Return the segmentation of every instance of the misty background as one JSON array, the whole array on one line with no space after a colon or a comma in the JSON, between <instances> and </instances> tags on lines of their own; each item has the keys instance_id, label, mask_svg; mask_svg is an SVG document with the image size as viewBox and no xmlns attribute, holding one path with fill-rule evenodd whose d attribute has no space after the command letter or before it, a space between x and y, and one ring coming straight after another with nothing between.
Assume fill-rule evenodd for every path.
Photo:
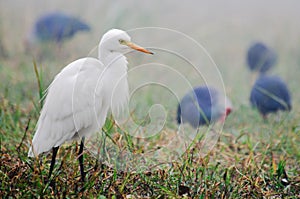
<instances>
[{"instance_id":1,"label":"misty background","mask_svg":"<svg viewBox=\"0 0 300 199\"><path fill-rule=\"evenodd\" d=\"M52 57L45 61L38 61L38 65L44 66L45 76L48 84L63 66L78 58L90 55L97 56L96 48L102 35L111 28L117 28L129 31L145 27L155 27L174 30L182 33L198 42L209 54L218 68L216 69L211 61L207 59L207 54L201 55L194 51L190 40L178 39L178 34L168 34L168 31L143 31L133 31L131 35L133 40L145 47L153 48L156 55L150 58L143 55L134 54L134 59L129 54L129 68L142 63L157 62L179 69L190 77L193 85L202 84L196 80L197 76L193 77L193 70L179 59L167 55L154 48L162 48L174 50L179 53L186 53L189 59L202 69L208 81L218 75L215 81L223 81L226 92L235 104L249 104L249 95L253 78L246 66L245 58L248 47L255 41L262 41L275 50L279 58L276 66L271 73L280 75L287 82L292 94L294 107L298 107L300 98L298 93L300 58L300 2L295 0L282 1L278 0L261 1L257 0L245 1L232 0L228 1L142 1L127 0L117 1L99 1L95 0L81 1L61 1L57 0L51 1L45 1L31 0L27 1L17 0L0 0L0 42L9 56L3 60L1 67L1 78L10 79L12 85L31 81L33 85L27 88L32 91L36 86L33 77L32 57L31 52L25 52L24 42L36 19L45 14L59 11L79 18L91 26L91 32L77 34L74 38L64 42L60 50L64 56ZM30 71L30 75L24 75L24 71ZM176 78L169 81L176 82ZM153 76L158 77L155 71ZM219 70L220 74L215 73ZM162 79L166 76L162 75Z\"/></svg>"}]
</instances>

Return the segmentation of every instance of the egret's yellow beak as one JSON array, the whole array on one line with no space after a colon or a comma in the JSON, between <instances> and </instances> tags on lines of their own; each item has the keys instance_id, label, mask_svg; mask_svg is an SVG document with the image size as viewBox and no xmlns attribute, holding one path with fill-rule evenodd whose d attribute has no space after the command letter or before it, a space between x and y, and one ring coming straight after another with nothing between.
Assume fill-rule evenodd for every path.
<instances>
[{"instance_id":1,"label":"egret's yellow beak","mask_svg":"<svg viewBox=\"0 0 300 199\"><path fill-rule=\"evenodd\" d=\"M128 41L125 41L123 42L125 46L126 45L131 48L138 51L149 54L154 54L154 53L144 48L133 43Z\"/></svg>"}]
</instances>

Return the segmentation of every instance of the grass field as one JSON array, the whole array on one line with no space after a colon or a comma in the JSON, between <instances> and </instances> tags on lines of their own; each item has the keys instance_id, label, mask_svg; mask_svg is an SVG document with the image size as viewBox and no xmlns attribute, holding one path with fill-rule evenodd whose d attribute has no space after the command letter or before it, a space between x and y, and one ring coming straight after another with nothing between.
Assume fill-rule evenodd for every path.
<instances>
[{"instance_id":1,"label":"grass field","mask_svg":"<svg viewBox=\"0 0 300 199\"><path fill-rule=\"evenodd\" d=\"M27 3L18 0L0 3L0 80L0 168L0 198L125 198L290 198L300 198L300 94L299 90L300 62L300 42L299 3L292 1L283 2L279 1L257 1L241 4L236 1L218 4L205 2L181 6L170 1L164 3L150 2L144 4L125 1L118 6L107 3L90 2L85 5L78 3L69 8L69 2L54 1L45 5L32 0ZM76 59L87 55L96 56L96 50L92 50L97 46L100 37L108 28L117 27L127 30L146 26L153 26L173 29L186 34L201 44L208 52L218 68L215 68L207 55L190 40L175 33L153 30L132 31L132 39L144 46L153 48L156 55L149 57L135 53L128 55L129 69L134 69L142 63L157 63L164 64L180 72L194 85L203 83L204 79L198 77L202 74L208 83L224 89L233 102L234 110L227 119L225 125L217 128L223 131L211 149L204 152L200 145L203 141L201 137L197 139L195 144L173 161L166 161L163 167L152 165L141 171L133 171L120 169L97 160L89 150L85 151L84 157L87 182L81 183L77 154L79 147L76 142L67 144L60 148L53 177L56 187L55 191L47 181L51 158L51 153L38 159L26 157L41 107L39 101L42 93L62 67ZM272 115L265 122L249 104L249 95L254 76L246 69L245 54L248 47L255 40L262 40L275 49L279 57L278 63L271 73L279 75L286 81L291 91L293 108L291 112ZM133 95L131 107L139 120L146 116L145 112L154 104L160 103L166 108L167 122L160 134L147 139L138 139L130 136L132 132L122 130L109 119L103 129L109 136L110 144L120 151L128 150L137 157L145 152L161 147L177 129L175 118L177 99L167 90L155 86L141 89ZM76 14L90 23L94 29L91 33L81 34L63 44L60 50L52 45L38 46L44 56L40 59L32 52L24 52L23 40L30 25L38 15L44 12L58 9L64 11ZM180 98L185 93L175 76L160 68L142 71L144 75L137 75L134 70L129 75L130 86L135 86L144 79L159 81L166 80L170 88L176 87ZM189 64L169 51L175 51L193 63ZM201 70L201 74L196 74L192 65ZM161 66L152 64L153 68ZM221 76L216 75L219 69ZM205 126L202 131L208 131Z\"/></svg>"}]
</instances>

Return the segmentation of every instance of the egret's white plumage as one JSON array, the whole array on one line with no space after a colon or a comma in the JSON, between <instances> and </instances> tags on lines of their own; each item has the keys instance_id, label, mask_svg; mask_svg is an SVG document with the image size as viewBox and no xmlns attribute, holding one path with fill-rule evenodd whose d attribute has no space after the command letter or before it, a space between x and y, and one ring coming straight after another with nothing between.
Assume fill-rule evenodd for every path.
<instances>
[{"instance_id":1,"label":"egret's white plumage","mask_svg":"<svg viewBox=\"0 0 300 199\"><path fill-rule=\"evenodd\" d=\"M59 146L65 142L81 137L86 137L100 129L104 124L109 108L111 108L113 113L116 113L127 103L129 94L127 78L127 61L123 53L130 48L147 53L152 54L152 53L130 42L130 38L126 32L117 29L113 29L104 34L99 44L99 59L91 58L84 58L76 60L65 67L55 78L48 88L45 102L38 121L35 134L32 141L32 146L28 152L28 156L38 155Z\"/></svg>"}]
</instances>

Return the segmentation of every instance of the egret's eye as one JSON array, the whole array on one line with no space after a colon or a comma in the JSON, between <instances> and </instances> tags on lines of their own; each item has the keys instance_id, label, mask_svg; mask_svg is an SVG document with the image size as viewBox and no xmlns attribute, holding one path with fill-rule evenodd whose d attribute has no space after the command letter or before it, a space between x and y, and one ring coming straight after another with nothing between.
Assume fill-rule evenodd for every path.
<instances>
[{"instance_id":1,"label":"egret's eye","mask_svg":"<svg viewBox=\"0 0 300 199\"><path fill-rule=\"evenodd\" d=\"M126 43L125 40L121 39L119 39L119 43L124 45Z\"/></svg>"}]
</instances>

